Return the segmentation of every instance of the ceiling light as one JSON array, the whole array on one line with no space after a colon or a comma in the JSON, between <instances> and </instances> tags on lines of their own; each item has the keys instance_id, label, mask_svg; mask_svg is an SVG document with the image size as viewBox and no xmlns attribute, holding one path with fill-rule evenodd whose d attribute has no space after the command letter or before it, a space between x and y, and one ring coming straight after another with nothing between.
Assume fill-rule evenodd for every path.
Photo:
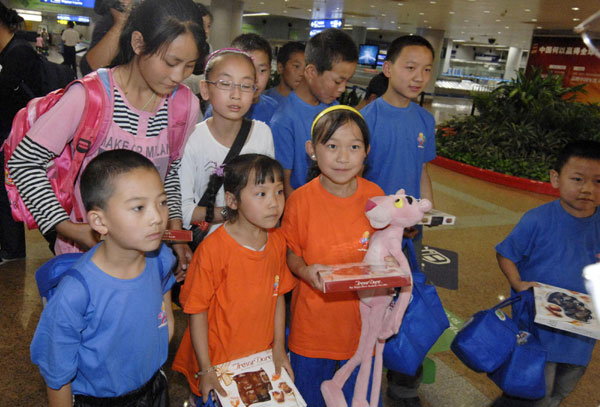
<instances>
[{"instance_id":1,"label":"ceiling light","mask_svg":"<svg viewBox=\"0 0 600 407\"><path fill-rule=\"evenodd\" d=\"M507 29L511 28L508 26L503 27L506 29Z\"/></svg>"},{"instance_id":2,"label":"ceiling light","mask_svg":"<svg viewBox=\"0 0 600 407\"><path fill-rule=\"evenodd\" d=\"M262 5L266 4L262 1L259 3Z\"/></svg>"},{"instance_id":3,"label":"ceiling light","mask_svg":"<svg viewBox=\"0 0 600 407\"><path fill-rule=\"evenodd\" d=\"M467 23L470 21L467 19L465 19L464 22Z\"/></svg>"},{"instance_id":4,"label":"ceiling light","mask_svg":"<svg viewBox=\"0 0 600 407\"><path fill-rule=\"evenodd\" d=\"M500 19L496 19L496 22L500 22L501 20Z\"/></svg>"},{"instance_id":5,"label":"ceiling light","mask_svg":"<svg viewBox=\"0 0 600 407\"><path fill-rule=\"evenodd\" d=\"M488 14L491 12L488 10L484 10L484 13Z\"/></svg>"},{"instance_id":6,"label":"ceiling light","mask_svg":"<svg viewBox=\"0 0 600 407\"><path fill-rule=\"evenodd\" d=\"M421 15L421 16L426 14L424 12L420 12L419 15Z\"/></svg>"},{"instance_id":7,"label":"ceiling light","mask_svg":"<svg viewBox=\"0 0 600 407\"><path fill-rule=\"evenodd\" d=\"M390 24L395 24L395 21L390 21Z\"/></svg>"},{"instance_id":8,"label":"ceiling light","mask_svg":"<svg viewBox=\"0 0 600 407\"><path fill-rule=\"evenodd\" d=\"M42 20L42 13L38 11L32 10L28 10L16 9L17 14L27 21L41 22Z\"/></svg>"},{"instance_id":9,"label":"ceiling light","mask_svg":"<svg viewBox=\"0 0 600 407\"><path fill-rule=\"evenodd\" d=\"M523 10L526 12L530 12L532 10L528 9Z\"/></svg>"},{"instance_id":10,"label":"ceiling light","mask_svg":"<svg viewBox=\"0 0 600 407\"><path fill-rule=\"evenodd\" d=\"M499 31L496 33L501 34L503 33Z\"/></svg>"},{"instance_id":11,"label":"ceiling light","mask_svg":"<svg viewBox=\"0 0 600 407\"><path fill-rule=\"evenodd\" d=\"M423 20L424 23L428 23L428 20Z\"/></svg>"},{"instance_id":12,"label":"ceiling light","mask_svg":"<svg viewBox=\"0 0 600 407\"><path fill-rule=\"evenodd\" d=\"M576 22L576 21L580 21L580 19L578 18L573 18L572 20Z\"/></svg>"},{"instance_id":13,"label":"ceiling light","mask_svg":"<svg viewBox=\"0 0 600 407\"><path fill-rule=\"evenodd\" d=\"M536 29L542 29L542 26L537 26Z\"/></svg>"},{"instance_id":14,"label":"ceiling light","mask_svg":"<svg viewBox=\"0 0 600 407\"><path fill-rule=\"evenodd\" d=\"M376 6L374 5L370 5L371 8L374 8Z\"/></svg>"},{"instance_id":15,"label":"ceiling light","mask_svg":"<svg viewBox=\"0 0 600 407\"><path fill-rule=\"evenodd\" d=\"M397 3L398 6L402 6L405 4L401 3Z\"/></svg>"},{"instance_id":16,"label":"ceiling light","mask_svg":"<svg viewBox=\"0 0 600 407\"><path fill-rule=\"evenodd\" d=\"M453 11L449 11L450 12L448 13L452 15L456 13Z\"/></svg>"},{"instance_id":17,"label":"ceiling light","mask_svg":"<svg viewBox=\"0 0 600 407\"><path fill-rule=\"evenodd\" d=\"M263 16L267 16L271 14L264 12L260 12L258 13L252 13L244 14L241 16L246 17L252 17Z\"/></svg>"},{"instance_id":18,"label":"ceiling light","mask_svg":"<svg viewBox=\"0 0 600 407\"><path fill-rule=\"evenodd\" d=\"M365 29L371 31L378 30L380 29L377 27L368 27Z\"/></svg>"},{"instance_id":19,"label":"ceiling light","mask_svg":"<svg viewBox=\"0 0 600 407\"><path fill-rule=\"evenodd\" d=\"M312 9L308 9L308 12L312 12Z\"/></svg>"},{"instance_id":20,"label":"ceiling light","mask_svg":"<svg viewBox=\"0 0 600 407\"><path fill-rule=\"evenodd\" d=\"M432 26L428 26L428 29L432 29Z\"/></svg>"},{"instance_id":21,"label":"ceiling light","mask_svg":"<svg viewBox=\"0 0 600 407\"><path fill-rule=\"evenodd\" d=\"M431 4L436 4L437 2L433 0L431 0L430 3Z\"/></svg>"},{"instance_id":22,"label":"ceiling light","mask_svg":"<svg viewBox=\"0 0 600 407\"><path fill-rule=\"evenodd\" d=\"M579 9L579 7L572 7L571 9L574 11L578 11Z\"/></svg>"},{"instance_id":23,"label":"ceiling light","mask_svg":"<svg viewBox=\"0 0 600 407\"><path fill-rule=\"evenodd\" d=\"M531 21L533 22L537 22L537 19L536 18L532 18Z\"/></svg>"},{"instance_id":24,"label":"ceiling light","mask_svg":"<svg viewBox=\"0 0 600 407\"><path fill-rule=\"evenodd\" d=\"M385 17L387 15L385 14L381 14L382 17Z\"/></svg>"}]
</instances>

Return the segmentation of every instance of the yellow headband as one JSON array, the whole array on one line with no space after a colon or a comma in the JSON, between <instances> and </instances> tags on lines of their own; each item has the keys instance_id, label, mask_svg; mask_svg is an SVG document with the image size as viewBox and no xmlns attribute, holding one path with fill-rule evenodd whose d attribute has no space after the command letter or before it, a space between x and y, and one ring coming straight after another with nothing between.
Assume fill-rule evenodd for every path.
<instances>
[{"instance_id":1,"label":"yellow headband","mask_svg":"<svg viewBox=\"0 0 600 407\"><path fill-rule=\"evenodd\" d=\"M311 131L311 136L312 134L315 126L320 119L324 116L330 112L337 110L347 110L352 112L356 114L362 118L364 121L364 119L360 112L355 109L352 107L345 105L340 104L332 106L331 106L325 109L318 114L315 118L312 124Z\"/></svg>"}]
</instances>

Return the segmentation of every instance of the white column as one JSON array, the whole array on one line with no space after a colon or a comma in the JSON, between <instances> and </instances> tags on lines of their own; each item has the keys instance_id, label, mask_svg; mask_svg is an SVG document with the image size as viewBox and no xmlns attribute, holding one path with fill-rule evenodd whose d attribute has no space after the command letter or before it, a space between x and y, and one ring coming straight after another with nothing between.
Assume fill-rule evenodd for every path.
<instances>
[{"instance_id":1,"label":"white column","mask_svg":"<svg viewBox=\"0 0 600 407\"><path fill-rule=\"evenodd\" d=\"M517 73L519 69L520 63L522 56L522 49L515 47L510 47L509 50L506 63L505 68L503 79L508 80L512 80L517 78Z\"/></svg>"},{"instance_id":2,"label":"white column","mask_svg":"<svg viewBox=\"0 0 600 407\"><path fill-rule=\"evenodd\" d=\"M430 81L424 91L427 93L432 94L434 93L435 83L440 73L440 58L442 51L445 30L438 30L418 28L417 30L417 34L422 36L428 40L431 44L433 48L435 53L434 58L433 68Z\"/></svg>"},{"instance_id":3,"label":"white column","mask_svg":"<svg viewBox=\"0 0 600 407\"><path fill-rule=\"evenodd\" d=\"M446 48L446 54L444 60L442 71L441 73L445 73L449 71L452 52L454 47L452 39L448 39L448 42Z\"/></svg>"},{"instance_id":4,"label":"white column","mask_svg":"<svg viewBox=\"0 0 600 407\"><path fill-rule=\"evenodd\" d=\"M213 0L211 3L211 12L213 16L213 22L211 28L210 42L214 50L230 46L231 41L236 37L242 33L242 18L244 3L239 0Z\"/></svg>"}]
</instances>

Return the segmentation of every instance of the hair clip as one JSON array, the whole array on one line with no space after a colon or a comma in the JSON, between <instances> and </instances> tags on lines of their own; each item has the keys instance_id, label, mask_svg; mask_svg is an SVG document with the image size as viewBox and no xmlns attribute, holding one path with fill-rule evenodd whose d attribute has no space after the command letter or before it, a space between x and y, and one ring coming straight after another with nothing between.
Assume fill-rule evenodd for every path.
<instances>
[{"instance_id":1,"label":"hair clip","mask_svg":"<svg viewBox=\"0 0 600 407\"><path fill-rule=\"evenodd\" d=\"M238 48L229 47L227 48L222 48L211 53L207 58L204 67L204 71L206 71L206 67L207 68L210 61L221 54L226 52L237 53L245 55L252 59L252 57L246 52Z\"/></svg>"}]
</instances>

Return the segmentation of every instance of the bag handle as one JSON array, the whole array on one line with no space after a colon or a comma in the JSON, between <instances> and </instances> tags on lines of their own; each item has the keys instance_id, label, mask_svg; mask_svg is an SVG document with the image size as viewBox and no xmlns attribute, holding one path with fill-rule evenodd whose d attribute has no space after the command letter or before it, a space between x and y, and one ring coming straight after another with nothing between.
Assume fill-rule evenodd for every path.
<instances>
[{"instance_id":1,"label":"bag handle","mask_svg":"<svg viewBox=\"0 0 600 407\"><path fill-rule=\"evenodd\" d=\"M503 301L491 308L489 309L492 310L497 310L503 308L504 308L517 302L521 300L525 292L520 292Z\"/></svg>"},{"instance_id":2,"label":"bag handle","mask_svg":"<svg viewBox=\"0 0 600 407\"><path fill-rule=\"evenodd\" d=\"M520 329L523 329L537 336L537 329L534 322L535 316L535 302L533 293L532 293L531 289L520 292L521 293L516 294L521 297L522 301L518 307L513 307L513 320L516 322Z\"/></svg>"}]
</instances>

